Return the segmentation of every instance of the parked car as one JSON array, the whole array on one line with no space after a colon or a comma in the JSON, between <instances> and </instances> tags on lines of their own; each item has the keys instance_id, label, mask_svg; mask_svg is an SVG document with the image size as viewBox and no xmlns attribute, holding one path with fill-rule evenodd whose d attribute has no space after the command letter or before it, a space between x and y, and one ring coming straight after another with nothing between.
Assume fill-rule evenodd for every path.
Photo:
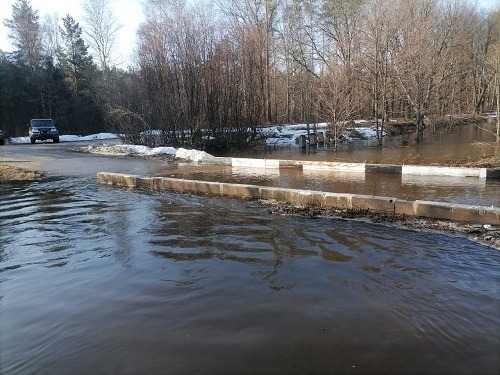
<instances>
[{"instance_id":1,"label":"parked car","mask_svg":"<svg viewBox=\"0 0 500 375\"><path fill-rule=\"evenodd\" d=\"M5 143L4 134L2 130L0 128L0 145L4 145Z\"/></svg>"},{"instance_id":2,"label":"parked car","mask_svg":"<svg viewBox=\"0 0 500 375\"><path fill-rule=\"evenodd\" d=\"M37 140L41 140L52 139L54 143L59 143L59 133L55 126L55 125L52 119L31 119L28 125L29 129L29 137L32 144L34 144Z\"/></svg>"}]
</instances>

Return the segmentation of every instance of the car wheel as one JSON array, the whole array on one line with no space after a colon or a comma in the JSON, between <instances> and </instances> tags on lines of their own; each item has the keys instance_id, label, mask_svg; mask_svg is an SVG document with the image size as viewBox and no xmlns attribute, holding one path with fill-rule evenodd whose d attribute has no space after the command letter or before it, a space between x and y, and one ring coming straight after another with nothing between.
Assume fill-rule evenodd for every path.
<instances>
[{"instance_id":1,"label":"car wheel","mask_svg":"<svg viewBox=\"0 0 500 375\"><path fill-rule=\"evenodd\" d=\"M0 145L4 145L5 144L5 140L3 139L0 140Z\"/></svg>"},{"instance_id":2,"label":"car wheel","mask_svg":"<svg viewBox=\"0 0 500 375\"><path fill-rule=\"evenodd\" d=\"M57 138L53 138L53 142L55 143L59 143L59 137L55 137Z\"/></svg>"},{"instance_id":3,"label":"car wheel","mask_svg":"<svg viewBox=\"0 0 500 375\"><path fill-rule=\"evenodd\" d=\"M36 140L37 139L31 138L30 137L31 144L35 144Z\"/></svg>"}]
</instances>

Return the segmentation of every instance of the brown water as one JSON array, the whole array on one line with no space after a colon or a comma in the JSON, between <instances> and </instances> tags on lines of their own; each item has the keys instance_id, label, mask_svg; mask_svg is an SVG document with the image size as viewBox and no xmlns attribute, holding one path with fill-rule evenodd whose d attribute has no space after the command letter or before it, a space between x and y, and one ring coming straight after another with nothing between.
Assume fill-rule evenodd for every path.
<instances>
[{"instance_id":1,"label":"brown water","mask_svg":"<svg viewBox=\"0 0 500 375\"><path fill-rule=\"evenodd\" d=\"M388 137L384 138L384 147L373 146L374 141L365 141L351 142L341 145L340 150L336 152L321 147L301 149L297 146L265 151L259 153L243 154L237 156L244 157L286 159L296 160L301 159L325 161L338 161L395 164L421 164L425 165L440 162L453 162L474 159L480 156L493 156L500 157L500 145L495 142L495 124L491 122L487 122L477 125L468 125L456 128L452 131L443 131L434 134L430 132L425 134L422 142L418 145L414 140L415 135ZM402 146L402 139L408 140L408 145Z\"/></svg>"},{"instance_id":2,"label":"brown water","mask_svg":"<svg viewBox=\"0 0 500 375\"><path fill-rule=\"evenodd\" d=\"M421 176L350 172L331 172L295 169L266 169L186 164L167 167L156 175L168 177L271 186L379 196L387 196L410 200L429 200L473 205L500 206L500 179L463 178L459 177ZM385 147L367 146L368 141L348 143L341 151L333 152L320 147L302 150L297 147L284 148L258 153L235 155L240 157L300 160L363 162L395 164L433 164L447 161L452 163L461 160L472 160L480 156L500 158L500 144L495 143L494 123L484 123L479 126L471 125L461 127L452 132L426 133L423 143L401 147L401 137L389 137L384 139Z\"/></svg>"},{"instance_id":3,"label":"brown water","mask_svg":"<svg viewBox=\"0 0 500 375\"><path fill-rule=\"evenodd\" d=\"M474 177L464 178L460 177L403 175L356 172L333 172L306 170L301 170L297 168L286 168L282 169L272 168L248 168L224 166L196 165L189 164L167 169L159 173L159 176L209 181L251 184L265 186L271 186L342 193L395 197L400 199L415 200L419 199L463 204L489 206L500 206L500 179L482 179Z\"/></svg>"},{"instance_id":4,"label":"brown water","mask_svg":"<svg viewBox=\"0 0 500 375\"><path fill-rule=\"evenodd\" d=\"M2 374L149 374L364 373L498 373L500 368L499 251L463 239L351 221L272 216L253 202L177 194L157 194L100 187L87 178L72 177L39 183L0 185L0 365Z\"/></svg>"}]
</instances>

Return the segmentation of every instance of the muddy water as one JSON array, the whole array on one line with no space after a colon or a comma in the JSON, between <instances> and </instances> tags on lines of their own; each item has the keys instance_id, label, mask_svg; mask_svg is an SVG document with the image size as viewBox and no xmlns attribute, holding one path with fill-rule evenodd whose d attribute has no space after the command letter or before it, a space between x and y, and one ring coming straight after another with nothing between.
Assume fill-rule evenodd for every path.
<instances>
[{"instance_id":1,"label":"muddy water","mask_svg":"<svg viewBox=\"0 0 500 375\"><path fill-rule=\"evenodd\" d=\"M291 169L267 169L181 164L176 168L172 167L159 172L158 175L168 177L251 184L346 193L396 197L400 199L415 200L420 199L464 204L490 206L500 206L500 180L452 177L416 176L373 173L332 172ZM258 153L236 155L240 157L261 158L273 158L297 160L364 162L394 164L434 164L440 162L449 162L454 163L460 160L472 160L480 156L493 157L500 157L500 145L495 142L494 123L485 123L478 126L470 125L461 127L452 132L426 133L423 143L401 147L402 137L389 137L384 139L385 147L381 148L367 145L368 142L354 142L344 145L343 149L337 152L328 151L321 147L302 150L297 147L293 147Z\"/></svg>"},{"instance_id":2,"label":"muddy water","mask_svg":"<svg viewBox=\"0 0 500 375\"><path fill-rule=\"evenodd\" d=\"M500 336L499 299L499 252L467 240L349 221L271 216L252 202L187 195L157 194L100 187L87 178L70 178L39 183L0 185L0 364L2 374L87 374L91 373L126 374L342 373L497 373L500 368L499 345Z\"/></svg>"},{"instance_id":3,"label":"muddy water","mask_svg":"<svg viewBox=\"0 0 500 375\"><path fill-rule=\"evenodd\" d=\"M302 170L295 168L267 168L244 168L240 167L181 164L176 168L172 168L158 173L158 176L223 182L253 184L263 186L271 186L342 193L395 197L400 199L413 200L419 199L463 204L489 206L500 206L500 179L463 178L459 177L404 175L356 172L332 172L308 170Z\"/></svg>"},{"instance_id":4,"label":"muddy water","mask_svg":"<svg viewBox=\"0 0 500 375\"><path fill-rule=\"evenodd\" d=\"M429 132L424 134L423 141L418 145L414 140L415 135L387 137L383 140L384 147L374 146L374 141L366 141L350 142L343 144L336 153L321 146L301 149L297 146L265 151L255 154L240 154L241 157L287 159L301 159L325 161L339 161L396 164L432 164L438 162L454 162L474 159L480 156L493 156L500 157L500 145L495 142L495 124L491 122L487 122L477 125L466 125L450 131L443 131L436 133ZM408 142L407 146L402 146L402 141Z\"/></svg>"}]
</instances>

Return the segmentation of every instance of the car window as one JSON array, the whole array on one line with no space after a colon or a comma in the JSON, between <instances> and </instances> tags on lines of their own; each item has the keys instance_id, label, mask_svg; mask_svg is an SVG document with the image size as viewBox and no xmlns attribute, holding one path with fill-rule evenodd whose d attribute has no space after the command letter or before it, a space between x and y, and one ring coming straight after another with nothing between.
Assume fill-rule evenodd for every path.
<instances>
[{"instance_id":1,"label":"car window","mask_svg":"<svg viewBox=\"0 0 500 375\"><path fill-rule=\"evenodd\" d=\"M43 120L32 120L31 125L33 127L43 127L45 126L52 127L54 126L53 121L49 119L47 120L41 119Z\"/></svg>"}]
</instances>

